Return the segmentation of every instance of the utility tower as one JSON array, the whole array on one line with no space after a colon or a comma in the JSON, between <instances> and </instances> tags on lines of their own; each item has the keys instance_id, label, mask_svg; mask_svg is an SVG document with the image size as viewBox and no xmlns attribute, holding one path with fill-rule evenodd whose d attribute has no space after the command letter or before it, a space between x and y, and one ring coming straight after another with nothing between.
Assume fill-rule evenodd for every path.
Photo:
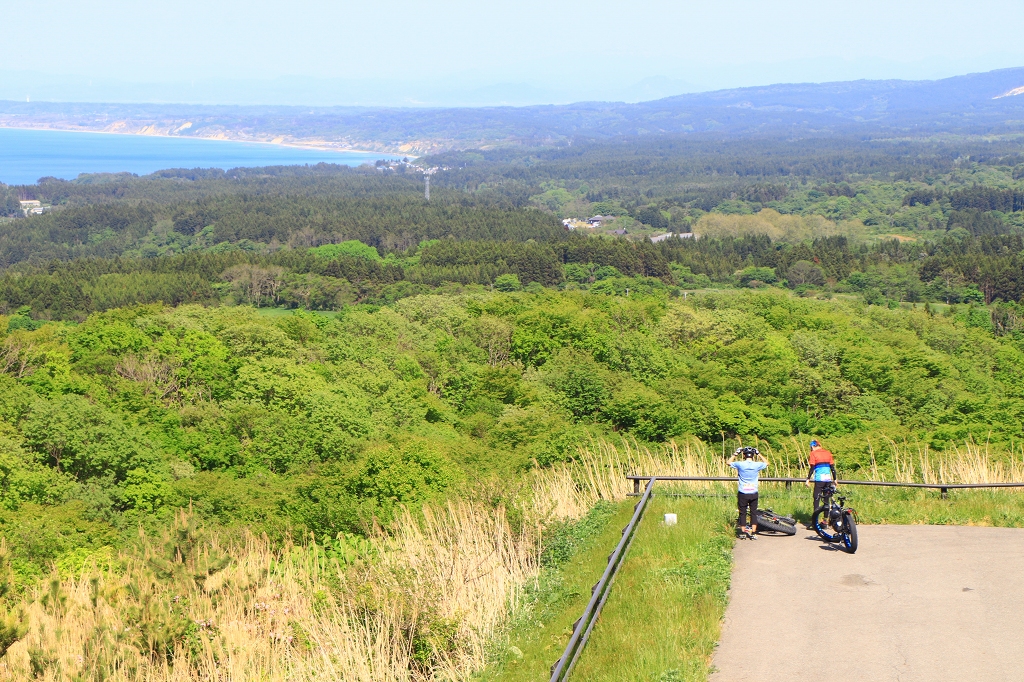
<instances>
[{"instance_id":1,"label":"utility tower","mask_svg":"<svg viewBox=\"0 0 1024 682\"><path fill-rule=\"evenodd\" d=\"M425 200L428 202L430 201L430 176L439 170L436 166L431 168L422 170L424 177L425 184L424 193Z\"/></svg>"}]
</instances>

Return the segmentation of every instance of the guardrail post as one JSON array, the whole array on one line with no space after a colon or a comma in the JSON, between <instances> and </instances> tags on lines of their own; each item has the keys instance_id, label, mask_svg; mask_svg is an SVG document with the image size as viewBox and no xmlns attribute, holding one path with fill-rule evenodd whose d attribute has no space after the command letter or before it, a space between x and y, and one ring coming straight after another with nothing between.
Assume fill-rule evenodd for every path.
<instances>
[{"instance_id":1,"label":"guardrail post","mask_svg":"<svg viewBox=\"0 0 1024 682\"><path fill-rule=\"evenodd\" d=\"M787 491L791 490L792 484L792 482L787 480L785 483L785 487Z\"/></svg>"},{"instance_id":2,"label":"guardrail post","mask_svg":"<svg viewBox=\"0 0 1024 682\"><path fill-rule=\"evenodd\" d=\"M633 494L635 495L639 495L640 491L640 479L636 478L638 479L633 479Z\"/></svg>"},{"instance_id":3,"label":"guardrail post","mask_svg":"<svg viewBox=\"0 0 1024 682\"><path fill-rule=\"evenodd\" d=\"M948 497L948 490L945 486L940 489L942 499L947 499Z\"/></svg>"}]
</instances>

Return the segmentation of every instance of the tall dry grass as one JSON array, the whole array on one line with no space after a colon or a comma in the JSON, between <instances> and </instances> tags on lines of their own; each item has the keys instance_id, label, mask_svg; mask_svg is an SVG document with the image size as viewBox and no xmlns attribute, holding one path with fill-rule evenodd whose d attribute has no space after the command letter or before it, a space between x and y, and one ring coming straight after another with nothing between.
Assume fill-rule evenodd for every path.
<instances>
[{"instance_id":1,"label":"tall dry grass","mask_svg":"<svg viewBox=\"0 0 1024 682\"><path fill-rule=\"evenodd\" d=\"M927 444L887 441L884 446L889 450L895 482L946 483L954 484L1024 482L1024 449L1019 454L1014 451L993 453L989 443L980 444L969 438L962 444L954 444L952 448L942 451L932 450Z\"/></svg>"},{"instance_id":2,"label":"tall dry grass","mask_svg":"<svg viewBox=\"0 0 1024 682\"><path fill-rule=\"evenodd\" d=\"M462 680L485 663L485 647L538 566L539 537L535 529L512 530L502 509L454 501L444 506L426 509L420 517L407 512L389 533L371 539L352 562L338 561L316 546L275 548L266 539L250 535L241 545L220 548L215 537L203 542L201 553L162 560L159 543L143 554L122 557L115 565L97 566L79 576L55 576L14 608L26 629L0 662L1 679L156 681L243 680L344 680L348 682L400 682L423 679ZM187 512L181 512L170 535L178 537L196 525Z\"/></svg>"},{"instance_id":3,"label":"tall dry grass","mask_svg":"<svg viewBox=\"0 0 1024 682\"><path fill-rule=\"evenodd\" d=\"M534 484L533 513L540 518L569 519L582 517L599 500L622 500L633 491L633 484L625 476L655 474L665 476L728 476L732 470L714 448L694 438L681 445L673 441L662 448L654 450L627 442L618 447L605 441L596 441L580 451L577 461L556 466L537 477Z\"/></svg>"},{"instance_id":4,"label":"tall dry grass","mask_svg":"<svg viewBox=\"0 0 1024 682\"><path fill-rule=\"evenodd\" d=\"M626 475L695 476L733 477L736 473L728 467L727 458L736 442L719 447L691 438L680 443L674 441L654 450L627 442L617 447L607 442L599 441L582 450L577 461L556 467L540 476L535 484L535 505L550 505L535 509L535 514L578 519L600 499L621 500L634 489ZM933 450L927 444L900 442L890 439L884 442L877 458L872 444L868 442L869 462L867 467L854 469L842 455L837 455L837 465L841 476L874 481L933 483L987 483L1024 481L1024 450L996 451L988 444L980 445L971 438L944 451ZM775 446L756 438L744 444L757 446L769 464L764 476L801 478L807 475L807 448L805 442L794 437ZM690 482L689 487L713 487L718 484L708 482Z\"/></svg>"}]
</instances>

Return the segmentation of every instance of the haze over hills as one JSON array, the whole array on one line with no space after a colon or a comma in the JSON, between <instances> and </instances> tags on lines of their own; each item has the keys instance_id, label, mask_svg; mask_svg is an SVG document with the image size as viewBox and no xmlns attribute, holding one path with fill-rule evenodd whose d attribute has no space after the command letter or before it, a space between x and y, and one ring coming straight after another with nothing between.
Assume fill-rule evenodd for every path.
<instances>
[{"instance_id":1,"label":"haze over hills","mask_svg":"<svg viewBox=\"0 0 1024 682\"><path fill-rule=\"evenodd\" d=\"M612 101L639 102L686 93L718 89L664 76L652 76L620 82L595 84L588 82L533 82L488 74L488 78L463 74L459 77L371 78L327 78L297 75L258 78L250 77L213 77L152 83L125 81L107 77L61 76L33 71L11 71L0 68L0 100L111 103L172 103L200 105L336 107L392 107L439 108L493 106L528 106L542 104L565 104L596 99Z\"/></svg>"},{"instance_id":2,"label":"haze over hills","mask_svg":"<svg viewBox=\"0 0 1024 682\"><path fill-rule=\"evenodd\" d=\"M632 104L617 102L581 102L576 104L516 107L432 108L235 106L26 102L0 101L0 126L244 140L339 148L356 148L414 154L511 144L536 145L566 145L578 141L645 135L710 133L730 136L794 134L851 133L917 135L938 133L1005 134L1024 131L1024 68L1013 68L930 81L866 80L827 83L781 84L682 95Z\"/></svg>"}]
</instances>

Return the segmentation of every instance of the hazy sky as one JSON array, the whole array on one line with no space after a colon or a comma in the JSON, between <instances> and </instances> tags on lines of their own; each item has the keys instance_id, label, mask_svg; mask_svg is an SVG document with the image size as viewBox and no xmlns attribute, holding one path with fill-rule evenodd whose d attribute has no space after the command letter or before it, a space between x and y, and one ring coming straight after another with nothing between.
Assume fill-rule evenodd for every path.
<instances>
[{"instance_id":1,"label":"hazy sky","mask_svg":"<svg viewBox=\"0 0 1024 682\"><path fill-rule=\"evenodd\" d=\"M826 0L639 0L610 2L606 0L339 0L179 0L173 3L149 3L136 0L0 0L0 15L6 28L0 41L0 98L41 99L90 99L308 103L469 103L649 98L678 92L789 81L816 81L861 78L932 78L1024 64L1024 3L1019 0L932 0L835 2Z\"/></svg>"}]
</instances>

